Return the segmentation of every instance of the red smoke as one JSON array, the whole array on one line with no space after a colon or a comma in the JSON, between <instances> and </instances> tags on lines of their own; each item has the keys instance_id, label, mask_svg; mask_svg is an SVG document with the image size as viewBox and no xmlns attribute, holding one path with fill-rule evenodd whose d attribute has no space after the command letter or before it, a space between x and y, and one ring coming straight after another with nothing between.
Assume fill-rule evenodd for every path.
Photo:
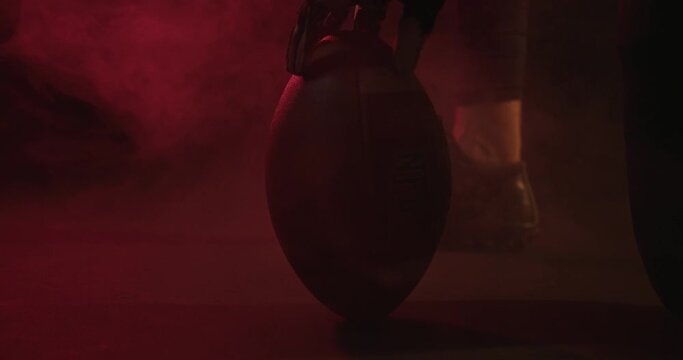
<instances>
[{"instance_id":1,"label":"red smoke","mask_svg":"<svg viewBox=\"0 0 683 360\"><path fill-rule=\"evenodd\" d=\"M144 151L154 153L192 142L206 142L219 135L234 132L258 121L268 121L254 118L266 103L271 108L286 78L282 59L289 29L296 15L296 1L202 0L163 1L159 0L24 0L20 29L12 44L24 56L91 81L100 95L120 109L134 114L138 121L136 132Z\"/></svg>"},{"instance_id":2,"label":"red smoke","mask_svg":"<svg viewBox=\"0 0 683 360\"><path fill-rule=\"evenodd\" d=\"M277 100L287 80L284 58L289 33L295 21L301 0L30 0L24 0L19 31L10 46L24 56L91 82L100 95L119 110L130 113L135 117L134 135L141 146L141 155L157 155L190 146L233 143L237 140L252 142L265 141L265 132ZM451 65L441 54L451 52L452 45L437 49L436 36L428 44L419 73L442 115L448 116L450 103L444 73ZM390 42L395 32L401 7L394 1L384 25L384 35ZM436 61L441 63L433 70L424 64Z\"/></svg>"}]
</instances>

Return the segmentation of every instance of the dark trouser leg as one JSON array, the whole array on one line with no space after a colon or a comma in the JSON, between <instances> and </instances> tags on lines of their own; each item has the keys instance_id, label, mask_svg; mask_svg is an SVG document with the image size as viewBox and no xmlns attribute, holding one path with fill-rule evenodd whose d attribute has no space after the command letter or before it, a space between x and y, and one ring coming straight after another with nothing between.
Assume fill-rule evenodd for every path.
<instances>
[{"instance_id":1,"label":"dark trouser leg","mask_svg":"<svg viewBox=\"0 0 683 360\"><path fill-rule=\"evenodd\" d=\"M456 21L458 28L455 45L460 53L458 61L457 101L459 105L466 105L496 101L517 100L522 98L524 70L526 55L527 10L528 0L457 0L458 4Z\"/></svg>"},{"instance_id":2,"label":"dark trouser leg","mask_svg":"<svg viewBox=\"0 0 683 360\"><path fill-rule=\"evenodd\" d=\"M675 44L678 40L674 32L667 31L667 27L672 25L655 16L656 5L663 6L663 1L621 0L620 5L620 49L624 79L624 124L632 221L639 248L653 286L666 306L679 316L683 316L683 286L679 277L683 270L683 170L683 135L680 129L680 96L683 92L681 66L683 60ZM658 13L664 13L666 9L658 9Z\"/></svg>"},{"instance_id":3,"label":"dark trouser leg","mask_svg":"<svg viewBox=\"0 0 683 360\"><path fill-rule=\"evenodd\" d=\"M454 45L459 55L456 64L456 125L463 129L462 136L452 143L453 190L450 219L444 238L444 248L459 250L509 251L522 249L536 232L538 219L535 201L520 154L521 142L520 128L524 70L526 54L527 0L457 0L457 32Z\"/></svg>"}]
</instances>

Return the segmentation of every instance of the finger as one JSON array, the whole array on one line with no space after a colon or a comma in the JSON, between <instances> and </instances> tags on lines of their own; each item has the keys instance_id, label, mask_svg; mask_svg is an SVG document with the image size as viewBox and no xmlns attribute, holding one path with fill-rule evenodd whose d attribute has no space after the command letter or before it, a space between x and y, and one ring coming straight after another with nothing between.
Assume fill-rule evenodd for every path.
<instances>
[{"instance_id":1,"label":"finger","mask_svg":"<svg viewBox=\"0 0 683 360\"><path fill-rule=\"evenodd\" d=\"M323 37L339 30L343 24L347 16L348 10L353 4L354 0L306 0L300 10L297 23L291 34L287 54L287 69L289 73L300 75L303 73L304 68L308 55L312 49Z\"/></svg>"},{"instance_id":2,"label":"finger","mask_svg":"<svg viewBox=\"0 0 683 360\"><path fill-rule=\"evenodd\" d=\"M438 14L443 6L445 0L402 0L404 7L403 15L400 23L395 53L395 61L398 70L402 72L412 72L416 67L423 47L427 37L432 31Z\"/></svg>"},{"instance_id":3,"label":"finger","mask_svg":"<svg viewBox=\"0 0 683 360\"><path fill-rule=\"evenodd\" d=\"M359 0L356 9L354 23L354 30L374 34L378 34L381 28L381 24L386 16L388 0Z\"/></svg>"},{"instance_id":4,"label":"finger","mask_svg":"<svg viewBox=\"0 0 683 360\"><path fill-rule=\"evenodd\" d=\"M340 30L347 18L351 7L350 6L343 8L335 9L331 10L329 14L324 23L323 36L326 36L337 32Z\"/></svg>"},{"instance_id":5,"label":"finger","mask_svg":"<svg viewBox=\"0 0 683 360\"><path fill-rule=\"evenodd\" d=\"M352 6L358 1L354 0L315 0L315 1L324 5L329 9L332 11L337 10L348 9Z\"/></svg>"},{"instance_id":6,"label":"finger","mask_svg":"<svg viewBox=\"0 0 683 360\"><path fill-rule=\"evenodd\" d=\"M403 18L412 18L419 24L420 34L421 37L425 37L431 33L434 27L435 22L438 15L446 0L401 0L404 3Z\"/></svg>"}]
</instances>

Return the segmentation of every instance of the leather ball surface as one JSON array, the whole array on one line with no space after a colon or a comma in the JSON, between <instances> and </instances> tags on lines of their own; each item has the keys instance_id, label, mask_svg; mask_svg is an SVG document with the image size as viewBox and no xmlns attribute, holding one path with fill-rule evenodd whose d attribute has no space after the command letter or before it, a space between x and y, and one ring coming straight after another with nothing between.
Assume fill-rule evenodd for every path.
<instances>
[{"instance_id":1,"label":"leather ball surface","mask_svg":"<svg viewBox=\"0 0 683 360\"><path fill-rule=\"evenodd\" d=\"M450 192L449 156L443 127L425 91L415 76L396 73L393 67L391 48L380 40L351 33L343 33L323 40L313 53L308 71L303 77L293 76L284 91L272 122L267 161L267 192L272 224L286 257L304 284L324 305L345 318L364 319L380 318L392 312L412 291L428 268L441 236L449 206Z\"/></svg>"}]
</instances>

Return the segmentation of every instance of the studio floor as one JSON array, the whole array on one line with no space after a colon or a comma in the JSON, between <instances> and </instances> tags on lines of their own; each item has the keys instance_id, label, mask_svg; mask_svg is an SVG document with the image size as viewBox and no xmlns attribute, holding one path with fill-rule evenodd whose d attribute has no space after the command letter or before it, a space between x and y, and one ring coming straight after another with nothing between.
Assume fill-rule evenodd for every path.
<instances>
[{"instance_id":1,"label":"studio floor","mask_svg":"<svg viewBox=\"0 0 683 360\"><path fill-rule=\"evenodd\" d=\"M290 269L270 227L261 182L254 180L256 168L245 166L241 172L226 172L215 166L193 181L175 184L171 173L165 183L147 191L138 184L93 188L61 195L27 197L3 204L0 252L0 353L3 359L239 359L256 358L347 359L679 359L683 354L679 341L683 338L683 327L659 303L648 282L631 233L622 198L592 205L601 215L589 212L578 217L538 188L543 223L540 235L527 251L516 254L438 253L427 273L412 295L386 322L369 328L348 324L315 301ZM599 216L596 226L585 218Z\"/></svg>"}]
</instances>

